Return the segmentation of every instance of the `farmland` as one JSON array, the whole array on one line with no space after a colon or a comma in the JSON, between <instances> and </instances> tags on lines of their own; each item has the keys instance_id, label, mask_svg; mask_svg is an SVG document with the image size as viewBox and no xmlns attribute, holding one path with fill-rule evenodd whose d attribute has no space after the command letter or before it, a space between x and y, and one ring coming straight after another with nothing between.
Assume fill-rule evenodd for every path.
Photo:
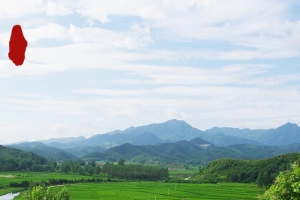
<instances>
[{"instance_id":1,"label":"farmland","mask_svg":"<svg viewBox=\"0 0 300 200\"><path fill-rule=\"evenodd\" d=\"M135 199L148 200L146 199L177 200L181 200L187 197L189 200L198 199L242 199L257 199L258 195L264 192L254 184L229 183L209 184L199 184L177 183L163 183L158 181L156 182L116 182L88 183L68 184L64 186L70 190L73 200L86 199L84 200L93 199L112 200ZM86 176L71 174L49 173L38 173L16 172L11 173L0 173L0 184L3 186L7 186L11 182L20 182L27 180L35 182L46 181L49 179L66 179L70 180L86 178L91 178L90 176ZM22 192L20 196L14 199L25 199L25 192ZM0 190L3 194L11 191L3 188ZM23 189L20 187L19 191ZM13 188L10 188L13 192ZM15 190L19 188L14 188Z\"/></svg>"},{"instance_id":2,"label":"farmland","mask_svg":"<svg viewBox=\"0 0 300 200\"><path fill-rule=\"evenodd\" d=\"M146 199L177 200L181 200L187 197L189 200L210 199L217 199L221 200L236 199L257 199L257 196L262 192L256 185L246 184L227 183L217 184L183 184L152 182L133 182L131 183L109 183L95 184L73 185L66 186L71 192L71 193L74 200L85 199L119 200L130 199Z\"/></svg>"}]
</instances>

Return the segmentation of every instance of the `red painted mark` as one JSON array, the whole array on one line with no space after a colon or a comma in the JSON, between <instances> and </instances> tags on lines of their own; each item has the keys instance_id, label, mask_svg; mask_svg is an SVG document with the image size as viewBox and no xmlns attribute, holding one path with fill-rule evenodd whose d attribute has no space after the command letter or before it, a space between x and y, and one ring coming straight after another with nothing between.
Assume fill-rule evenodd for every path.
<instances>
[{"instance_id":1,"label":"red painted mark","mask_svg":"<svg viewBox=\"0 0 300 200\"><path fill-rule=\"evenodd\" d=\"M23 34L22 29L20 25L16 25L14 26L13 26L9 43L9 51L8 56L11 61L17 66L22 65L25 59L25 53L27 45L27 42Z\"/></svg>"}]
</instances>

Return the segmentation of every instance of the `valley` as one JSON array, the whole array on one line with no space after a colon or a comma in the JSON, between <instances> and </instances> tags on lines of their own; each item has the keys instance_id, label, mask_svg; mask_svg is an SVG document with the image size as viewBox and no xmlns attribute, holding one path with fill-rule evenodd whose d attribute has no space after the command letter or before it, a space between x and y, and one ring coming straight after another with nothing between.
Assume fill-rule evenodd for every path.
<instances>
[{"instance_id":1,"label":"valley","mask_svg":"<svg viewBox=\"0 0 300 200\"><path fill-rule=\"evenodd\" d=\"M126 198L159 199L181 199L185 198L194 199L256 199L272 184L279 172L290 169L291 164L300 158L300 142L296 136L293 141L285 139L287 133L293 136L300 134L300 129L297 125L288 123L276 129L264 130L237 129L227 128L215 128L204 131L199 130L180 120L170 120L160 124L154 124L138 127L131 127L122 131L115 131L90 137L55 138L43 141L23 142L0 147L0 196L12 192L22 192L14 199L25 199L32 186L39 185L57 188L59 184L69 189L74 199L122 199ZM268 137L268 143L263 138Z\"/></svg>"}]
</instances>

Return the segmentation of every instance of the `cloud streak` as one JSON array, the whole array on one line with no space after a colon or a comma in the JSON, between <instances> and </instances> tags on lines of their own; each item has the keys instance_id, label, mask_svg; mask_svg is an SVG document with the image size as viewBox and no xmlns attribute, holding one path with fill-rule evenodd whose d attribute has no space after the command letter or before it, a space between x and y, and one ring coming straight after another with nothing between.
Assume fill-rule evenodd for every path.
<instances>
[{"instance_id":1,"label":"cloud streak","mask_svg":"<svg viewBox=\"0 0 300 200\"><path fill-rule=\"evenodd\" d=\"M2 3L0 10L0 20L3 26L0 30L0 91L2 95L0 99L0 131L8 136L5 141L44 139L51 137L90 135L156 122L162 122L172 118L183 119L197 128L204 129L216 126L225 126L259 128L269 128L278 126L288 121L300 124L300 117L294 110L299 110L300 90L299 85L300 75L299 66L300 47L300 14L293 11L293 7L298 6L297 1L268 0L264 1L232 0L176 0L152 1L148 0L108 1L79 0L71 2L66 0L34 0L26 3L13 0ZM19 69L13 66L7 57L8 43L12 24L21 24L25 36L29 43L24 64Z\"/></svg>"}]
</instances>

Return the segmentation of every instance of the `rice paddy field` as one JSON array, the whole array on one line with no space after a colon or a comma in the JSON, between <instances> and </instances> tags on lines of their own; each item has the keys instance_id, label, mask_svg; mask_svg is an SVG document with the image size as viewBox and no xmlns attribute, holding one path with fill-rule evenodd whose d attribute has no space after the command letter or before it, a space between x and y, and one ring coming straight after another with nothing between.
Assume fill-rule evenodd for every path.
<instances>
[{"instance_id":1,"label":"rice paddy field","mask_svg":"<svg viewBox=\"0 0 300 200\"><path fill-rule=\"evenodd\" d=\"M105 200L124 200L128 199L143 200L153 199L162 200L181 200L185 199L192 200L228 200L233 199L238 200L255 199L264 192L255 185L249 184L223 183L219 184L186 184L151 182L130 182L128 183L111 183L89 184L67 185L66 188L70 190L73 200L90 200L94 199Z\"/></svg>"},{"instance_id":2,"label":"rice paddy field","mask_svg":"<svg viewBox=\"0 0 300 200\"><path fill-rule=\"evenodd\" d=\"M51 178L52 179L65 179L69 180L80 179L88 179L92 178L91 176L87 176L75 174L52 173L35 172L0 172L0 185L6 186L9 185L10 182L21 182L26 180L35 182L46 181Z\"/></svg>"},{"instance_id":3,"label":"rice paddy field","mask_svg":"<svg viewBox=\"0 0 300 200\"><path fill-rule=\"evenodd\" d=\"M60 186L55 187L65 187L70 190L71 194L73 200L90 200L94 199L105 200L134 200L132 199L139 200L181 200L185 199L192 200L228 200L232 199L236 200L249 199L255 199L264 192L254 184L227 183L211 184L200 184L178 183L146 182L104 182L100 183L83 183ZM11 181L18 182L25 180L39 181L46 180L50 178L59 179L69 179L69 180L85 178L92 178L89 176L84 176L71 174L49 173L36 173L15 172L11 173L0 173L0 185L7 186ZM0 188L1 195L6 193L18 190L18 188ZM26 199L26 191L23 191L20 196L14 199ZM19 188L19 191L24 190L24 188Z\"/></svg>"}]
</instances>

